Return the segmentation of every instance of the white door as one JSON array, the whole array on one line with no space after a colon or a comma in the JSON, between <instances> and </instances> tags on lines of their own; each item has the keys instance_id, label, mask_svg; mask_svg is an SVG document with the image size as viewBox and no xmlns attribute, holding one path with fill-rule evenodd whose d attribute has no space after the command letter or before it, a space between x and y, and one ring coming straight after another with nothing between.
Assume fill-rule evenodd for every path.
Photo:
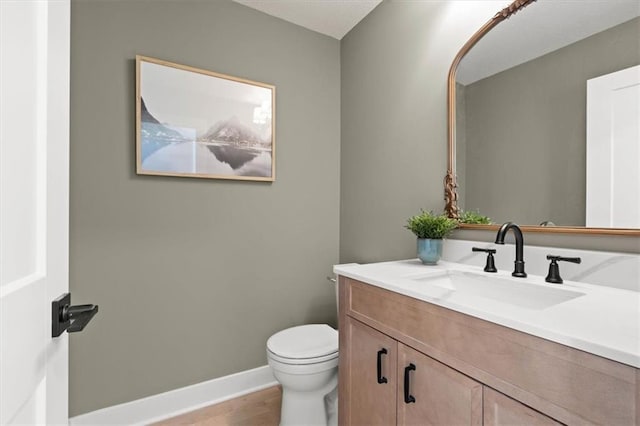
<instances>
[{"instance_id":1,"label":"white door","mask_svg":"<svg viewBox=\"0 0 640 426\"><path fill-rule=\"evenodd\" d=\"M68 195L70 11L69 0L0 0L0 424L68 424L68 337L66 333L54 340L51 336L51 301L68 290Z\"/></svg>"},{"instance_id":2,"label":"white door","mask_svg":"<svg viewBox=\"0 0 640 426\"><path fill-rule=\"evenodd\" d=\"M587 182L586 205L586 227L640 228L640 65L589 80L587 84Z\"/></svg>"}]
</instances>

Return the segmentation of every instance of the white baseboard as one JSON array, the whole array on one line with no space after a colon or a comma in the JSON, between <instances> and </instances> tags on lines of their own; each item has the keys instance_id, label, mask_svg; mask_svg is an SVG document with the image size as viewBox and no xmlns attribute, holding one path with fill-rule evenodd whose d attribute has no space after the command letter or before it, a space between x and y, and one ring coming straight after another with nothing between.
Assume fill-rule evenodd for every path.
<instances>
[{"instance_id":1,"label":"white baseboard","mask_svg":"<svg viewBox=\"0 0 640 426\"><path fill-rule=\"evenodd\" d=\"M144 398L94 411L74 417L69 420L69 425L145 425L175 416L273 386L278 385L268 365L200 383Z\"/></svg>"}]
</instances>

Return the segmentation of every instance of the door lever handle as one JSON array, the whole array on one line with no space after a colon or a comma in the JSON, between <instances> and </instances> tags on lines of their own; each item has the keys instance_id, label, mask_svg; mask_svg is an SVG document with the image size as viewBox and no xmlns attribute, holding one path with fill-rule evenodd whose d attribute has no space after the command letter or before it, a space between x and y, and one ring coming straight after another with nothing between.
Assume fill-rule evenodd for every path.
<instances>
[{"instance_id":1,"label":"door lever handle","mask_svg":"<svg viewBox=\"0 0 640 426\"><path fill-rule=\"evenodd\" d=\"M97 305L89 304L83 305L68 306L63 307L63 319L66 318L71 321L71 324L67 330L68 333L82 331L88 323L97 313L99 308Z\"/></svg>"},{"instance_id":2,"label":"door lever handle","mask_svg":"<svg viewBox=\"0 0 640 426\"><path fill-rule=\"evenodd\" d=\"M98 305L89 304L72 306L71 303L70 293L64 293L52 302L52 337L59 337L65 330L70 333L82 331L88 323L98 312Z\"/></svg>"}]
</instances>

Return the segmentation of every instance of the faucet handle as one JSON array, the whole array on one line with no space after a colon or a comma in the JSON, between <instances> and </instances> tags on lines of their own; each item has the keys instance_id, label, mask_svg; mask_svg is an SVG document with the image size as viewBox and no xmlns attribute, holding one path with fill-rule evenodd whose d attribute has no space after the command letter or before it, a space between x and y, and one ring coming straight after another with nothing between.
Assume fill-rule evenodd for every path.
<instances>
[{"instance_id":1,"label":"faucet handle","mask_svg":"<svg viewBox=\"0 0 640 426\"><path fill-rule=\"evenodd\" d=\"M486 265L485 266L484 271L486 272L490 272L492 273L497 272L497 268L495 266L495 260L493 255L496 253L496 249L487 249L475 247L472 247L472 251L475 252L483 252L487 253Z\"/></svg>"},{"instance_id":2,"label":"faucet handle","mask_svg":"<svg viewBox=\"0 0 640 426\"><path fill-rule=\"evenodd\" d=\"M556 261L564 261L579 264L581 263L581 258L579 257L565 257L552 255L548 255L546 256L547 260Z\"/></svg>"},{"instance_id":3,"label":"faucet handle","mask_svg":"<svg viewBox=\"0 0 640 426\"><path fill-rule=\"evenodd\" d=\"M476 247L472 247L472 251L475 252L484 252L492 254L494 254L496 253L496 249L489 249Z\"/></svg>"},{"instance_id":4,"label":"faucet handle","mask_svg":"<svg viewBox=\"0 0 640 426\"><path fill-rule=\"evenodd\" d=\"M546 258L551 261L549 267L548 275L545 279L546 282L558 284L562 284L563 280L560 275L558 261L564 261L579 264L581 263L581 258L577 257L566 257L551 255L547 255Z\"/></svg>"}]
</instances>

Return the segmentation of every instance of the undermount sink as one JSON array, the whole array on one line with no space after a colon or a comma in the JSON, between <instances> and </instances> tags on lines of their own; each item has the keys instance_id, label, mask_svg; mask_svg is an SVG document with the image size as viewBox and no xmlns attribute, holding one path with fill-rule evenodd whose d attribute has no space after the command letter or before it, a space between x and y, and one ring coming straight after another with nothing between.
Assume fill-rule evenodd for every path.
<instances>
[{"instance_id":1,"label":"undermount sink","mask_svg":"<svg viewBox=\"0 0 640 426\"><path fill-rule=\"evenodd\" d=\"M486 274L480 274L472 272L454 271L449 270L445 272L411 277L411 280L430 285L461 294L468 294L524 308L540 310L571 300L584 295L584 293L563 288L553 288L538 284L519 282L519 278L502 277Z\"/></svg>"}]
</instances>

